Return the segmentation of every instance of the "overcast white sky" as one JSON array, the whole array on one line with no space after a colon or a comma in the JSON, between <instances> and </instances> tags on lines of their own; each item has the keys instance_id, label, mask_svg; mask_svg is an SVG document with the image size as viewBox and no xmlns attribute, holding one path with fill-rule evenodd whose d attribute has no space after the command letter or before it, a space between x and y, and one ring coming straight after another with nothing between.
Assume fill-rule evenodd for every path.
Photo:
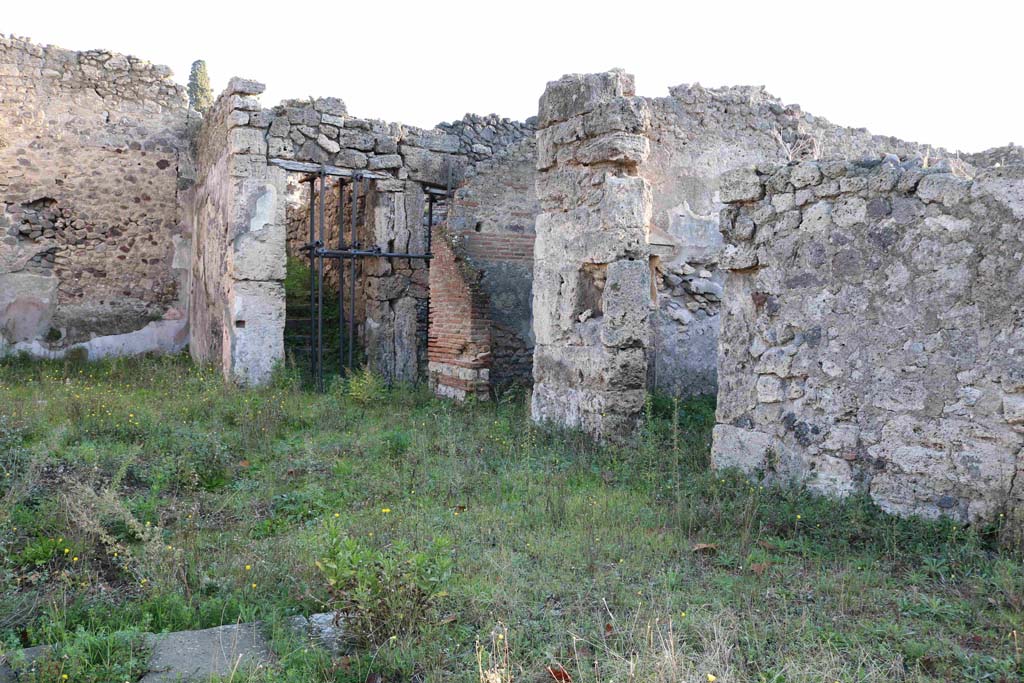
<instances>
[{"instance_id":1,"label":"overcast white sky","mask_svg":"<svg viewBox=\"0 0 1024 683\"><path fill-rule=\"evenodd\" d=\"M192 60L205 59L216 92L234 75L258 79L269 87L261 99L266 107L284 98L324 95L340 96L354 115L427 126L471 112L523 119L534 114L545 83L567 73L624 68L636 75L638 94L661 97L670 85L698 82L706 86L762 84L778 97L839 124L869 128L872 132L971 152L1024 140L1024 4L1017 0L956 2L901 0L702 2L628 0L467 2L376 0L233 2L179 0L119 2L3 1L0 31L75 50L105 48L171 66L178 80L185 83Z\"/></svg>"}]
</instances>

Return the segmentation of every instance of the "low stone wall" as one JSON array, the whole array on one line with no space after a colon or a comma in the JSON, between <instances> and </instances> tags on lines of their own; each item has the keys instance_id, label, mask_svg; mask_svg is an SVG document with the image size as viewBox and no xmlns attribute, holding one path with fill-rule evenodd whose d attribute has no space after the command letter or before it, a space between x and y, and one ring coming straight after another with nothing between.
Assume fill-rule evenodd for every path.
<instances>
[{"instance_id":1,"label":"low stone wall","mask_svg":"<svg viewBox=\"0 0 1024 683\"><path fill-rule=\"evenodd\" d=\"M169 69L131 57L104 51L75 52L31 43L25 39L0 36L0 351L23 351L42 356L61 356L72 348L96 356L100 349L120 348L124 353L181 349L187 341L184 307L188 278L189 227L180 210L192 177L188 132L189 114L183 89L172 81ZM115 336L117 341L92 343L94 339Z\"/></svg>"},{"instance_id":2,"label":"low stone wall","mask_svg":"<svg viewBox=\"0 0 1024 683\"><path fill-rule=\"evenodd\" d=\"M720 198L729 204L721 218L727 243L720 262L727 272L719 353L719 399L712 457L717 467L735 466L773 478L804 480L811 489L836 496L865 491L887 512L974 521L1021 509L1020 473L1024 460L1024 166L983 171L972 180L950 173L949 163L930 168L891 155L871 162L809 162L736 171L722 177Z\"/></svg>"},{"instance_id":3,"label":"low stone wall","mask_svg":"<svg viewBox=\"0 0 1024 683\"><path fill-rule=\"evenodd\" d=\"M533 302L535 344L532 416L536 421L552 421L583 430L599 438L620 438L631 433L636 426L644 404L651 285L647 231L651 216L650 187L636 171L650 149L645 133L650 119L644 99L635 97L632 76L618 71L601 74L567 76L548 85L540 102L536 190L541 211L536 220Z\"/></svg>"}]
</instances>

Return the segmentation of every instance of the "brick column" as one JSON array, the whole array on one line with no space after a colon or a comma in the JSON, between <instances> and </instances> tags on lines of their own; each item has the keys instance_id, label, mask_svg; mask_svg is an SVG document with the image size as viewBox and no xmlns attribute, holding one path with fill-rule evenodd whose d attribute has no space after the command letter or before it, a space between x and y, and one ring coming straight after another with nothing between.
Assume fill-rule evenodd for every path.
<instances>
[{"instance_id":1,"label":"brick column","mask_svg":"<svg viewBox=\"0 0 1024 683\"><path fill-rule=\"evenodd\" d=\"M489 397L489 373L492 359L488 299L480 287L481 274L460 254L453 238L442 226L433 229L432 246L434 257L430 265L429 352L429 375L431 388L437 395L462 400L471 395L484 400Z\"/></svg>"},{"instance_id":2,"label":"brick column","mask_svg":"<svg viewBox=\"0 0 1024 683\"><path fill-rule=\"evenodd\" d=\"M533 420L550 420L588 432L598 438L620 438L632 432L641 416L645 392L651 287L647 232L652 214L649 184L638 175L638 166L649 153L649 142L644 134L650 122L645 102L634 96L633 76L617 71L600 74L567 76L549 84L540 101L536 190L541 210L536 223L533 322L535 334Z\"/></svg>"}]
</instances>

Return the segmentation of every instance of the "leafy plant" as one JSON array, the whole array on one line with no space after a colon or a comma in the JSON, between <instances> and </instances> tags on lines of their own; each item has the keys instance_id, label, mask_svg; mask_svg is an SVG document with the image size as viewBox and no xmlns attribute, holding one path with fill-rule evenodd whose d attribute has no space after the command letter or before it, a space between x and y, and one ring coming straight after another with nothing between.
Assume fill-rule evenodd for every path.
<instances>
[{"instance_id":1,"label":"leafy plant","mask_svg":"<svg viewBox=\"0 0 1024 683\"><path fill-rule=\"evenodd\" d=\"M381 378L365 367L352 375L347 384L348 396L357 403L366 405L379 402L387 395L387 387Z\"/></svg>"},{"instance_id":2,"label":"leafy plant","mask_svg":"<svg viewBox=\"0 0 1024 683\"><path fill-rule=\"evenodd\" d=\"M316 565L326 579L334 608L345 617L347 630L359 641L380 646L393 637L412 634L429 625L437 624L439 602L447 595L445 588L452 574L453 564L447 539L437 538L425 551L415 551L402 541L384 549L371 547L357 539L345 536L335 524L327 526L326 551Z\"/></svg>"}]
</instances>

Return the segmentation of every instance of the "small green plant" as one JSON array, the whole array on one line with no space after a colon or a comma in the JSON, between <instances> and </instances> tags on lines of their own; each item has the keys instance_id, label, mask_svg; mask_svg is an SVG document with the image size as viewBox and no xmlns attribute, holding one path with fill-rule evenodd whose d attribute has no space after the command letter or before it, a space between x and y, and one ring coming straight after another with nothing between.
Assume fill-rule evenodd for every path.
<instances>
[{"instance_id":1,"label":"small green plant","mask_svg":"<svg viewBox=\"0 0 1024 683\"><path fill-rule=\"evenodd\" d=\"M381 378L366 367L352 375L347 384L348 394L351 399L357 403L367 405L376 403L382 400L387 392L387 387Z\"/></svg>"},{"instance_id":2,"label":"small green plant","mask_svg":"<svg viewBox=\"0 0 1024 683\"><path fill-rule=\"evenodd\" d=\"M58 645L41 657L29 663L16 660L12 662L21 675L17 680L32 683L49 683L53 681L73 681L87 683L107 683L111 681L137 680L140 676L146 673L149 656L149 649L143 635L135 631L122 631L107 633L94 633L80 627L73 632L63 633Z\"/></svg>"},{"instance_id":3,"label":"small green plant","mask_svg":"<svg viewBox=\"0 0 1024 683\"><path fill-rule=\"evenodd\" d=\"M379 647L393 637L408 635L439 622L438 605L447 594L445 589L451 575L453 566L447 539L436 538L426 550L418 551L403 543L396 543L383 549L372 547L357 539L344 535L337 525L329 524L326 533L326 551L316 565L326 579L334 608L346 618L346 627L356 640Z\"/></svg>"}]
</instances>

